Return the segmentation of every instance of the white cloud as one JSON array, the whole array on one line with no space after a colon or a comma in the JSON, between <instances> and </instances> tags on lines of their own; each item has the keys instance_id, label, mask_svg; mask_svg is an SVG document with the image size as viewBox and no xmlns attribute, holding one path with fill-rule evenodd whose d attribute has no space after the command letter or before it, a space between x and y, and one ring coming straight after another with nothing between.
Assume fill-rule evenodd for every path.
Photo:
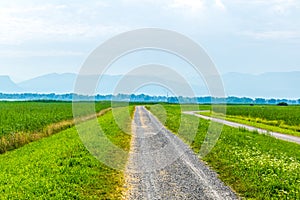
<instances>
[{"instance_id":1,"label":"white cloud","mask_svg":"<svg viewBox=\"0 0 300 200\"><path fill-rule=\"evenodd\" d=\"M265 7L265 11L268 12L275 14L279 14L280 15L288 13L291 9L300 8L300 1L298 0L249 0L251 1L243 0L223 0L225 1L232 4L237 5L240 7L247 6L253 6L257 8L260 8Z\"/></svg>"},{"instance_id":2,"label":"white cloud","mask_svg":"<svg viewBox=\"0 0 300 200\"><path fill-rule=\"evenodd\" d=\"M223 2L221 1L223 0L215 0L215 6L221 10L225 11L226 9L226 8Z\"/></svg>"},{"instance_id":3,"label":"white cloud","mask_svg":"<svg viewBox=\"0 0 300 200\"><path fill-rule=\"evenodd\" d=\"M256 39L263 40L269 39L270 40L279 40L296 39L300 39L300 29L299 31L295 31L291 30L287 31L281 30L283 31L264 31L260 32L248 31L241 32L241 35L243 35L251 37Z\"/></svg>"},{"instance_id":4,"label":"white cloud","mask_svg":"<svg viewBox=\"0 0 300 200\"><path fill-rule=\"evenodd\" d=\"M102 41L118 33L140 27L154 27L170 29L187 35L202 44L212 55L218 64L226 71L226 67L245 65L245 59L250 54L256 55L256 49L247 48L241 49L245 45L259 42L262 50L270 53L269 60L252 60L246 63L249 69L253 70L262 71L267 69L258 66L299 66L299 54L300 28L300 0L294 0L119 0L115 1L103 0L91 0L83 3L78 0L72 1L51 0L47 3L35 0L12 0L6 1L2 0L0 4L0 59L3 57L0 69L3 71L4 64L8 68L16 67L23 68L32 73L43 68L38 66L50 66L43 72L65 70L65 66L74 67L79 61L75 59L63 58L69 56L82 57L85 52L91 50ZM275 46L280 44L287 45L284 54L285 59L276 60ZM19 56L26 62L19 62ZM42 60L33 57L43 56ZM244 70L241 67L232 70ZM53 57L62 56L58 60ZM10 73L16 73L16 69ZM20 78L24 73L20 72ZM27 66L35 66L30 68Z\"/></svg>"},{"instance_id":5,"label":"white cloud","mask_svg":"<svg viewBox=\"0 0 300 200\"><path fill-rule=\"evenodd\" d=\"M203 0L173 0L169 6L169 7L177 9L181 9L185 11L186 12L194 12L192 13L198 12L204 9L205 9L205 5Z\"/></svg>"},{"instance_id":6,"label":"white cloud","mask_svg":"<svg viewBox=\"0 0 300 200\"><path fill-rule=\"evenodd\" d=\"M67 8L67 6L63 4L54 5L48 4L44 5L30 6L22 6L16 7L18 6L10 7L4 7L0 8L1 13L10 14L29 14L33 12L47 12L50 10L61 10Z\"/></svg>"},{"instance_id":7,"label":"white cloud","mask_svg":"<svg viewBox=\"0 0 300 200\"><path fill-rule=\"evenodd\" d=\"M98 21L97 22L93 22L82 20L91 17L100 18L98 8L100 7L87 6L87 9L83 12L84 6L71 7L66 5L53 5L47 4L49 5L21 7L23 6L15 7L0 8L0 44L11 44L15 45L20 44L26 41L35 40L60 41L61 40L65 41L72 40L79 40L98 36L100 37L115 34L129 29L126 25L105 24ZM103 3L96 6L105 7L109 5ZM92 10L94 14L99 16L92 16Z\"/></svg>"},{"instance_id":8,"label":"white cloud","mask_svg":"<svg viewBox=\"0 0 300 200\"><path fill-rule=\"evenodd\" d=\"M121 0L122 3L123 1L123 3L128 5L131 4L163 4L169 1L170 0L163 0L165 1L157 0Z\"/></svg>"},{"instance_id":9,"label":"white cloud","mask_svg":"<svg viewBox=\"0 0 300 200\"><path fill-rule=\"evenodd\" d=\"M70 51L52 50L51 51L47 50L40 51L18 50L0 50L0 57L5 58L19 58L38 57L56 57L75 56L84 56L88 54L88 52Z\"/></svg>"},{"instance_id":10,"label":"white cloud","mask_svg":"<svg viewBox=\"0 0 300 200\"><path fill-rule=\"evenodd\" d=\"M291 0L287 0L283 1L279 0L277 1L275 1L274 4L271 5L270 12L275 13L273 14L283 15L287 14L293 9L297 8L298 7L299 9L300 5L300 2L298 1Z\"/></svg>"},{"instance_id":11,"label":"white cloud","mask_svg":"<svg viewBox=\"0 0 300 200\"><path fill-rule=\"evenodd\" d=\"M225 11L227 11L227 9L223 1L224 0L171 0L165 7L169 10L171 10L173 14L177 17L182 17L182 16L190 20L197 20L197 23L204 23L204 24L211 20L213 21L217 19L223 20Z\"/></svg>"}]
</instances>

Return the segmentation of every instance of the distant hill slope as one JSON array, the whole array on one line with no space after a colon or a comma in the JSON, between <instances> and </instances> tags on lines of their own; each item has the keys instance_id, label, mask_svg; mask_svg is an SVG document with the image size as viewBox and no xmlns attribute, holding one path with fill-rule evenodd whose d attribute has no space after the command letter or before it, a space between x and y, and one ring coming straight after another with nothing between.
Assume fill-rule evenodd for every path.
<instances>
[{"instance_id":1,"label":"distant hill slope","mask_svg":"<svg viewBox=\"0 0 300 200\"><path fill-rule=\"evenodd\" d=\"M70 93L74 92L74 89L77 77L77 74L71 73L66 73L62 74L52 73L53 74L49 74L37 77L36 78L25 81L18 84L25 92L50 93ZM101 79L101 83L105 83L99 87L101 92L102 92L106 94L112 93L110 92L113 91L114 86L118 81L121 77L122 76L116 76L104 75ZM91 76L87 76L87 80L91 79L96 77L93 75Z\"/></svg>"},{"instance_id":2,"label":"distant hill slope","mask_svg":"<svg viewBox=\"0 0 300 200\"><path fill-rule=\"evenodd\" d=\"M0 91L4 93L12 93L21 92L22 90L19 86L12 81L9 76L0 76Z\"/></svg>"},{"instance_id":3,"label":"distant hill slope","mask_svg":"<svg viewBox=\"0 0 300 200\"><path fill-rule=\"evenodd\" d=\"M76 78L76 74L67 73L63 74L52 73L54 74L49 74L41 76L22 82L18 84L23 90L24 92L43 93L69 93L73 92L74 85Z\"/></svg>"}]
</instances>

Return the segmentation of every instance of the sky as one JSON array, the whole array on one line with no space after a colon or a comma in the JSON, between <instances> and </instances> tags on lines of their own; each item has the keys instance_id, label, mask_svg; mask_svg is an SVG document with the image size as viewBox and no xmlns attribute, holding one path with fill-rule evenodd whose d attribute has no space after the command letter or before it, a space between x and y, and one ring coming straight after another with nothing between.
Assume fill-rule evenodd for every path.
<instances>
[{"instance_id":1,"label":"sky","mask_svg":"<svg viewBox=\"0 0 300 200\"><path fill-rule=\"evenodd\" d=\"M87 57L94 49L108 39L123 32L141 28L154 27L176 31L187 36L202 46L213 61L221 74L232 72L259 74L267 72L300 71L300 0L294 0L161 0L116 0L112 1L100 0L81 1L77 0L53 0L48 2L37 0L12 0L8 1L0 0L0 75L9 75L16 83L41 75L51 73L64 73L68 72L77 73ZM119 68L134 64L137 59L141 61L147 56L147 52L130 57L119 63ZM169 59L176 60L164 55L156 56L150 52L149 57L158 58L163 62ZM110 73L115 74L121 73L116 69Z\"/></svg>"}]
</instances>

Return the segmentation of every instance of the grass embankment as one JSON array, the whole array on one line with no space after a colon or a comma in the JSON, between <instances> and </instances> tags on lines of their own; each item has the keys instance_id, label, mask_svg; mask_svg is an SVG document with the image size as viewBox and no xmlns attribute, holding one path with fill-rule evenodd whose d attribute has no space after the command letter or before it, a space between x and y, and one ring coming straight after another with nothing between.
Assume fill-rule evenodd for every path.
<instances>
[{"instance_id":1,"label":"grass embankment","mask_svg":"<svg viewBox=\"0 0 300 200\"><path fill-rule=\"evenodd\" d=\"M230 127L224 126L222 133L217 143L210 153L202 159L218 173L220 178L228 185L234 189L240 196L252 199L300 199L300 145L283 141L268 136ZM210 122L190 115L183 115L181 118L181 111L179 106L175 105L164 105L165 110L152 108L151 110L159 119L163 118L165 112L167 116L165 125L190 145L193 150L198 153L205 137ZM189 133L194 126L198 129L196 136L192 139ZM178 130L181 124L180 133Z\"/></svg>"},{"instance_id":2,"label":"grass embankment","mask_svg":"<svg viewBox=\"0 0 300 200\"><path fill-rule=\"evenodd\" d=\"M234 106L230 105L231 106L227 106L226 120L244 124L252 126L270 131L282 133L296 136L300 137L300 106L290 106L286 107L274 106L256 106L238 105ZM224 115L217 112L213 112L214 117L224 117ZM210 112L205 113L201 112L202 115L210 116L213 114Z\"/></svg>"},{"instance_id":3,"label":"grass embankment","mask_svg":"<svg viewBox=\"0 0 300 200\"><path fill-rule=\"evenodd\" d=\"M72 102L0 102L0 153L1 153L18 148L26 144L40 139L56 133L62 130L72 127L74 124L72 109ZM93 117L91 110L84 110L86 103L82 102L78 102L80 112L81 117L77 119L77 122L86 120ZM95 104L95 109L94 111L99 112L98 116L104 114L103 109L110 107L110 102L99 102Z\"/></svg>"},{"instance_id":4,"label":"grass embankment","mask_svg":"<svg viewBox=\"0 0 300 200\"><path fill-rule=\"evenodd\" d=\"M101 163L88 152L82 143L74 126L73 127L51 136L28 144L21 148L6 153L0 156L0 198L3 199L120 199L122 193L124 181L123 172L112 169ZM99 123L106 128L105 133L111 141L126 151L130 148L130 136L118 128L111 111L98 118ZM131 119L125 119L122 126L130 128ZM130 112L133 113L133 107L130 107Z\"/></svg>"}]
</instances>

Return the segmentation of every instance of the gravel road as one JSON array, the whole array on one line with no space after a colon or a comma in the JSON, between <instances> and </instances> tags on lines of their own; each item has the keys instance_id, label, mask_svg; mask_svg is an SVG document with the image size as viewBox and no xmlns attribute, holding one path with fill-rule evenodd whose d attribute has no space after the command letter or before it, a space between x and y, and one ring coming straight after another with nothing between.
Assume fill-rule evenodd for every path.
<instances>
[{"instance_id":1,"label":"gravel road","mask_svg":"<svg viewBox=\"0 0 300 200\"><path fill-rule=\"evenodd\" d=\"M217 174L211 170L194 154L192 150L178 138L164 127L151 113L141 106L137 106L135 111L134 118L132 122L132 129L133 133L132 138L131 150L125 175L126 181L125 187L129 189L125 195L126 199L203 199L238 199L234 192L217 178Z\"/></svg>"},{"instance_id":2,"label":"gravel road","mask_svg":"<svg viewBox=\"0 0 300 200\"><path fill-rule=\"evenodd\" d=\"M256 131L262 134L267 134L274 137L279 139L297 143L300 144L300 137L293 136L285 134L269 131L262 129L234 122L229 121L222 119L214 118L206 116L199 114L199 112L210 112L208 111L186 111L182 113L186 114L193 115L204 119L214 121L229 126L236 128L244 128L250 131Z\"/></svg>"}]
</instances>

